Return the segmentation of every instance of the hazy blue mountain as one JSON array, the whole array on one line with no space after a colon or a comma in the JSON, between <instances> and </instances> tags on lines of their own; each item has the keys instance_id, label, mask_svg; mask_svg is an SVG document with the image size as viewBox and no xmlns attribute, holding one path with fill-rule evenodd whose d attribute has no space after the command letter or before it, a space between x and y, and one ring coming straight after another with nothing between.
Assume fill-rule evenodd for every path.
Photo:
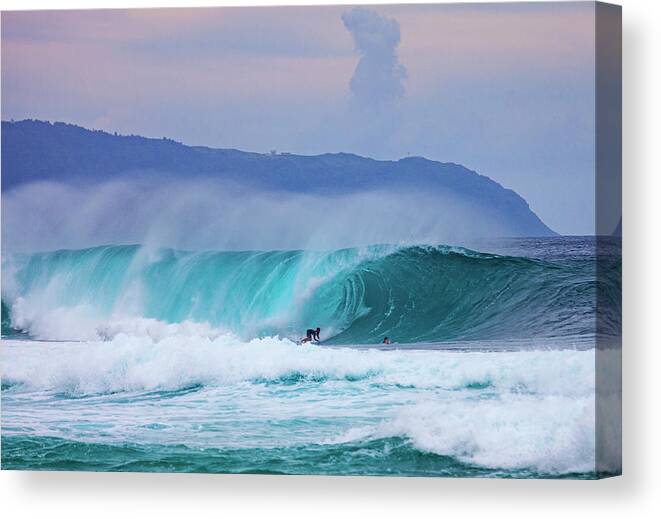
<instances>
[{"instance_id":1,"label":"hazy blue mountain","mask_svg":"<svg viewBox=\"0 0 661 519\"><path fill-rule=\"evenodd\" d=\"M241 183L255 188L289 192L335 195L370 189L418 189L426 191L442 191L477 204L508 224L515 235L543 236L556 234L535 215L521 196L486 177L457 164L436 162L419 157L409 157L394 161L382 161L345 153L331 153L314 156L307 156L284 153L263 154L227 149L187 146L169 139L154 139L137 136L126 136L90 130L72 124L27 120L18 122L2 121L2 191L8 191L23 183L46 180L73 183L96 183L120 176L149 173L180 178L220 178Z\"/></svg>"}]
</instances>

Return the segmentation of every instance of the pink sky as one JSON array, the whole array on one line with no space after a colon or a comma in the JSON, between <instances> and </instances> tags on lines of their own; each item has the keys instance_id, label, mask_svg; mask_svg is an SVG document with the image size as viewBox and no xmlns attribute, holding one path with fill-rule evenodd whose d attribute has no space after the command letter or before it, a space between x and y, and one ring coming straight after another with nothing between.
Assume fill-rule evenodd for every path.
<instances>
[{"instance_id":1,"label":"pink sky","mask_svg":"<svg viewBox=\"0 0 661 519\"><path fill-rule=\"evenodd\" d=\"M346 151L383 158L397 158L410 153L464 164L520 192L547 223L561 232L584 232L590 228L593 209L585 205L585 193L593 185L594 109L594 4L579 3L371 6L380 15L397 21L402 35L396 54L407 71L404 95L397 107L396 129L382 139L360 139L377 122L353 117L349 82L360 57L354 50L352 38L340 19L347 7L223 8L2 12L2 118L59 120L101 129L159 137L164 135L188 143L262 151L276 149L302 153ZM556 213L559 199L566 205L563 216Z\"/></svg>"}]
</instances>

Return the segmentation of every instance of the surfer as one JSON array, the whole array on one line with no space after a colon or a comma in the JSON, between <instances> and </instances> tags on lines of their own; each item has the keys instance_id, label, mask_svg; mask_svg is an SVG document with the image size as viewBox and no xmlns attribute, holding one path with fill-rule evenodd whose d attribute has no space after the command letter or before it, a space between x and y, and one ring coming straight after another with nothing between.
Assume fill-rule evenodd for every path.
<instances>
[{"instance_id":1,"label":"surfer","mask_svg":"<svg viewBox=\"0 0 661 519\"><path fill-rule=\"evenodd\" d=\"M387 345L391 344L391 342L389 338L389 337L385 336L382 343Z\"/></svg>"},{"instance_id":2,"label":"surfer","mask_svg":"<svg viewBox=\"0 0 661 519\"><path fill-rule=\"evenodd\" d=\"M306 332L306 337L301 339L300 343L302 344L313 341L318 342L320 341L320 328L318 327L315 329L308 329Z\"/></svg>"}]
</instances>

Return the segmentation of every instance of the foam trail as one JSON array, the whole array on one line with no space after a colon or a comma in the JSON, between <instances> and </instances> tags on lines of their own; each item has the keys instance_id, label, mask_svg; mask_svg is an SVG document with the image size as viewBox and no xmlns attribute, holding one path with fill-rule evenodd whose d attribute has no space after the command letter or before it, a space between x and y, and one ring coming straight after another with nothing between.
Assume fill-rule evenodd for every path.
<instances>
[{"instance_id":1,"label":"foam trail","mask_svg":"<svg viewBox=\"0 0 661 519\"><path fill-rule=\"evenodd\" d=\"M111 342L55 343L5 341L2 368L3 390L3 428L31 429L35 435L64 437L70 440L111 444L130 441L181 444L197 449L229 448L237 449L282 448L346 449L347 457L353 446L400 438L417 451L447 457L467 466L545 474L589 473L594 470L594 350L576 351L571 350L506 352L388 351L298 346L272 337L244 342L229 333L210 338L196 331L178 329L175 333L160 339L119 334ZM98 429L70 427L69 423L79 421L81 411ZM167 403L167 419L164 423L162 403ZM237 437L236 430L246 431Z\"/></svg>"},{"instance_id":2,"label":"foam trail","mask_svg":"<svg viewBox=\"0 0 661 519\"><path fill-rule=\"evenodd\" d=\"M290 341L271 337L244 342L232 334L207 335L201 328L169 328L170 334L161 338L120 334L108 342L60 343L18 342L8 345L3 364L3 382L20 385L29 390L52 390L80 395L133 390L175 390L197 384L220 386L242 382L277 381L293 377L327 380L364 380L372 384L455 390L471 387L492 387L501 392L527 392L531 394L572 396L589 395L594 389L594 380L588 377L593 370L594 352L569 350L485 353L422 351L383 351L368 349L301 347ZM569 365L574 372L572 384L568 384L562 377Z\"/></svg>"}]
</instances>

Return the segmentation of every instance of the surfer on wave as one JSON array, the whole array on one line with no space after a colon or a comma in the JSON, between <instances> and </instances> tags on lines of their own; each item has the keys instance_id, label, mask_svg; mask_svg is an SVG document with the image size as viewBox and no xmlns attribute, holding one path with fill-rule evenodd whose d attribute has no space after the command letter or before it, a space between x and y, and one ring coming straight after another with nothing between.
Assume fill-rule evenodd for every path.
<instances>
[{"instance_id":1,"label":"surfer on wave","mask_svg":"<svg viewBox=\"0 0 661 519\"><path fill-rule=\"evenodd\" d=\"M308 329L306 332L306 337L302 338L300 341L301 345L302 344L313 341L318 342L320 341L320 328L318 327L315 329Z\"/></svg>"}]
</instances>

